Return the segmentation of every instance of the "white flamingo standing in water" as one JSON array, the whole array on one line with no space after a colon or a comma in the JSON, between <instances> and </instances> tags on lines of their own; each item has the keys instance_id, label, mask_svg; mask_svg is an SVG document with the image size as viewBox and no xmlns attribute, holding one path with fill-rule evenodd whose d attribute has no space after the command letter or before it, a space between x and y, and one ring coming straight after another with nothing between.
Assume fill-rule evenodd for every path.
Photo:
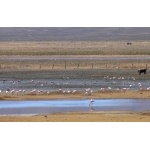
<instances>
[{"instance_id":1,"label":"white flamingo standing in water","mask_svg":"<svg viewBox=\"0 0 150 150\"><path fill-rule=\"evenodd\" d=\"M93 102L94 104L94 101L95 100L91 99L89 105L90 107Z\"/></svg>"}]
</instances>

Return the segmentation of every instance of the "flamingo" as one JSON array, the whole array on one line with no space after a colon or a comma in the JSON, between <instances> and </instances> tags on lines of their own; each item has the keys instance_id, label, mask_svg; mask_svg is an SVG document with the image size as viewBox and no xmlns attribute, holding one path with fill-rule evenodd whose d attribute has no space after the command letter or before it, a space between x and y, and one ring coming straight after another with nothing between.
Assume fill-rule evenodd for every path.
<instances>
[{"instance_id":1,"label":"flamingo","mask_svg":"<svg viewBox=\"0 0 150 150\"><path fill-rule=\"evenodd\" d=\"M85 90L85 94L87 95L91 95L91 94L93 91L89 88Z\"/></svg>"},{"instance_id":2,"label":"flamingo","mask_svg":"<svg viewBox=\"0 0 150 150\"><path fill-rule=\"evenodd\" d=\"M62 92L62 89L57 90L60 92Z\"/></svg>"},{"instance_id":3,"label":"flamingo","mask_svg":"<svg viewBox=\"0 0 150 150\"><path fill-rule=\"evenodd\" d=\"M67 93L70 94L71 92L71 91L67 89Z\"/></svg>"},{"instance_id":4,"label":"flamingo","mask_svg":"<svg viewBox=\"0 0 150 150\"><path fill-rule=\"evenodd\" d=\"M76 90L74 90L73 89L72 94L74 94L78 91Z\"/></svg>"},{"instance_id":5,"label":"flamingo","mask_svg":"<svg viewBox=\"0 0 150 150\"><path fill-rule=\"evenodd\" d=\"M150 87L148 87L147 90L150 90Z\"/></svg>"},{"instance_id":6,"label":"flamingo","mask_svg":"<svg viewBox=\"0 0 150 150\"><path fill-rule=\"evenodd\" d=\"M90 102L94 102L93 98L92 100L91 98Z\"/></svg>"},{"instance_id":7,"label":"flamingo","mask_svg":"<svg viewBox=\"0 0 150 150\"><path fill-rule=\"evenodd\" d=\"M91 99L89 105L89 106L93 103L95 102L93 101L95 100Z\"/></svg>"},{"instance_id":8,"label":"flamingo","mask_svg":"<svg viewBox=\"0 0 150 150\"><path fill-rule=\"evenodd\" d=\"M31 83L34 83L34 80L31 80Z\"/></svg>"},{"instance_id":9,"label":"flamingo","mask_svg":"<svg viewBox=\"0 0 150 150\"><path fill-rule=\"evenodd\" d=\"M15 90L11 90L11 92L9 93L14 94L15 92Z\"/></svg>"}]
</instances>

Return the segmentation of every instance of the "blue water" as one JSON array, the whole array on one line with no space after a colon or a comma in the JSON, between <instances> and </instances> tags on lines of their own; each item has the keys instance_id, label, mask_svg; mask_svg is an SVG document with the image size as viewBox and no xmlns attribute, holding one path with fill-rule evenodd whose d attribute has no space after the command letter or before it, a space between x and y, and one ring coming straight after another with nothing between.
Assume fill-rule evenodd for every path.
<instances>
[{"instance_id":1,"label":"blue water","mask_svg":"<svg viewBox=\"0 0 150 150\"><path fill-rule=\"evenodd\" d=\"M89 107L90 99L85 99L87 100L40 100L12 101L0 101L0 115L26 115L47 114L63 112L80 111L149 111L150 109L150 100L140 99L94 99L94 101Z\"/></svg>"}]
</instances>

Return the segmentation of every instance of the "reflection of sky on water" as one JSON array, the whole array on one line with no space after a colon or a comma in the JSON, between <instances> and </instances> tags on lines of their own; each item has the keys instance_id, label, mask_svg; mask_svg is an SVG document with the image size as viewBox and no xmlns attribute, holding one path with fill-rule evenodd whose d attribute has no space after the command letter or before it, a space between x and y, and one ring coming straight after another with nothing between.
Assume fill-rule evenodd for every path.
<instances>
[{"instance_id":1,"label":"reflection of sky on water","mask_svg":"<svg viewBox=\"0 0 150 150\"><path fill-rule=\"evenodd\" d=\"M47 114L63 112L80 111L149 111L150 109L150 100L138 99L99 99L101 100L95 99L91 106L89 106L90 101L89 99L87 100L49 100L51 101L45 100L41 100L35 101L37 100L19 101L0 101L0 115L9 115L7 114L16 115L35 114Z\"/></svg>"}]
</instances>

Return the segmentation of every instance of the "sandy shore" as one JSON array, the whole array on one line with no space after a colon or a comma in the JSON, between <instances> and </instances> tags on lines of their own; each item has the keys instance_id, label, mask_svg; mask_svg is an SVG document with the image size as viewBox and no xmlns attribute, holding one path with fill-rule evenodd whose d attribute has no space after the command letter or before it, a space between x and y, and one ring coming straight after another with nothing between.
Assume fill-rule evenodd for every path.
<instances>
[{"instance_id":1,"label":"sandy shore","mask_svg":"<svg viewBox=\"0 0 150 150\"><path fill-rule=\"evenodd\" d=\"M48 115L34 116L0 116L0 122L149 122L150 120L150 113L148 112L135 113L129 112L73 112L69 113L60 113Z\"/></svg>"}]
</instances>

